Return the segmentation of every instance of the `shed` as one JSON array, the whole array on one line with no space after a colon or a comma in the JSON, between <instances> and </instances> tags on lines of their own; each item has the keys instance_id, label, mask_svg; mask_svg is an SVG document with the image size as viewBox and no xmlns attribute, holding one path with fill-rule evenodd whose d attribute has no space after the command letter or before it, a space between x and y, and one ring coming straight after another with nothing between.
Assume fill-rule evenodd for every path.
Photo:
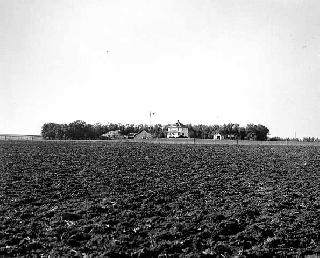
<instances>
[{"instance_id":1,"label":"shed","mask_svg":"<svg viewBox=\"0 0 320 258\"><path fill-rule=\"evenodd\" d=\"M128 139L134 139L137 134L138 133L129 133L127 136Z\"/></svg>"},{"instance_id":2,"label":"shed","mask_svg":"<svg viewBox=\"0 0 320 258\"><path fill-rule=\"evenodd\" d=\"M213 137L214 140L222 140L224 137L219 133L215 133Z\"/></svg>"},{"instance_id":3,"label":"shed","mask_svg":"<svg viewBox=\"0 0 320 258\"><path fill-rule=\"evenodd\" d=\"M110 131L100 136L103 138L106 139L118 139L122 138L122 136L119 130L114 130L116 131Z\"/></svg>"}]
</instances>

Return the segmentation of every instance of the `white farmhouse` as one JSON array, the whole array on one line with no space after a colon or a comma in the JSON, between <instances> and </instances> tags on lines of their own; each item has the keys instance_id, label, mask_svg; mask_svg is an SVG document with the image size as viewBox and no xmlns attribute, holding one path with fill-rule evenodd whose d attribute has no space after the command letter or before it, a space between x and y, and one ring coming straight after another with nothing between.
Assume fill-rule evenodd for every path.
<instances>
[{"instance_id":1,"label":"white farmhouse","mask_svg":"<svg viewBox=\"0 0 320 258\"><path fill-rule=\"evenodd\" d=\"M167 131L167 138L188 138L189 136L188 132L188 128L184 125L178 120L178 122L173 124L169 125Z\"/></svg>"}]
</instances>

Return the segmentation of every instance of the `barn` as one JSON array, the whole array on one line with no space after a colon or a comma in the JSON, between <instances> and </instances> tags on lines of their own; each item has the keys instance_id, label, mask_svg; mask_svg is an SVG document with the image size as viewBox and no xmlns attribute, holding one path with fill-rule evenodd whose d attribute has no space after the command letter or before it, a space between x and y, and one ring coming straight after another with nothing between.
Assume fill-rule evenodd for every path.
<instances>
[{"instance_id":1,"label":"barn","mask_svg":"<svg viewBox=\"0 0 320 258\"><path fill-rule=\"evenodd\" d=\"M146 131L144 130L141 131L134 136L134 139L151 139L152 137L152 135Z\"/></svg>"}]
</instances>

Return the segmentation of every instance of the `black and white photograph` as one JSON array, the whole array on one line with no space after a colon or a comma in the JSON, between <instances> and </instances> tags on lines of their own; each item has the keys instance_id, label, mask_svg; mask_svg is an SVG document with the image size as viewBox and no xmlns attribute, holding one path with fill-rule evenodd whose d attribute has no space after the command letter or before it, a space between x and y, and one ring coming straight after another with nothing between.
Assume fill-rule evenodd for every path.
<instances>
[{"instance_id":1,"label":"black and white photograph","mask_svg":"<svg viewBox=\"0 0 320 258\"><path fill-rule=\"evenodd\" d=\"M111 257L220 257L297 257L320 258L320 1L316 0L0 0L0 257Z\"/></svg>"}]
</instances>

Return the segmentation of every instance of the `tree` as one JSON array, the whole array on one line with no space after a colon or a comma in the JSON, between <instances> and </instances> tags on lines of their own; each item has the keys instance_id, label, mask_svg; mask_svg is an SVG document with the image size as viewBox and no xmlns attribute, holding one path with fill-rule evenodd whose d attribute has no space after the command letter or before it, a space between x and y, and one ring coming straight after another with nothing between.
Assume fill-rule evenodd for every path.
<instances>
[{"instance_id":1,"label":"tree","mask_svg":"<svg viewBox=\"0 0 320 258\"><path fill-rule=\"evenodd\" d=\"M246 133L245 139L252 140L257 140L256 129L256 125L252 124L248 124L245 129L245 133Z\"/></svg>"},{"instance_id":2,"label":"tree","mask_svg":"<svg viewBox=\"0 0 320 258\"><path fill-rule=\"evenodd\" d=\"M56 124L54 123L45 123L42 127L41 134L43 137L43 138L51 140L55 139L56 134L55 131Z\"/></svg>"},{"instance_id":3,"label":"tree","mask_svg":"<svg viewBox=\"0 0 320 258\"><path fill-rule=\"evenodd\" d=\"M259 124L257 126L257 140L263 141L267 140L267 135L269 134L269 130L266 126Z\"/></svg>"},{"instance_id":4,"label":"tree","mask_svg":"<svg viewBox=\"0 0 320 258\"><path fill-rule=\"evenodd\" d=\"M187 124L186 126L188 129L188 133L190 138L196 138L196 133L192 125L191 124ZM167 126L165 126L166 131L167 130Z\"/></svg>"},{"instance_id":5,"label":"tree","mask_svg":"<svg viewBox=\"0 0 320 258\"><path fill-rule=\"evenodd\" d=\"M246 129L243 127L239 127L238 130L238 137L240 140L244 140L246 136Z\"/></svg>"},{"instance_id":6,"label":"tree","mask_svg":"<svg viewBox=\"0 0 320 258\"><path fill-rule=\"evenodd\" d=\"M244 138L251 140L256 140L263 141L267 140L267 136L269 132L269 130L266 126L259 124L258 125L252 124L248 124L245 130L246 130L246 137Z\"/></svg>"},{"instance_id":7,"label":"tree","mask_svg":"<svg viewBox=\"0 0 320 258\"><path fill-rule=\"evenodd\" d=\"M86 122L85 122L81 120L76 120L68 125L68 138L74 140L86 139L87 134L86 133Z\"/></svg>"},{"instance_id":8,"label":"tree","mask_svg":"<svg viewBox=\"0 0 320 258\"><path fill-rule=\"evenodd\" d=\"M219 132L220 134L224 136L225 139L230 139L235 138L237 137L239 133L238 128L239 128L239 124L228 123L230 124L225 124L220 127Z\"/></svg>"},{"instance_id":9,"label":"tree","mask_svg":"<svg viewBox=\"0 0 320 258\"><path fill-rule=\"evenodd\" d=\"M94 134L94 138L97 139L99 139L100 136L107 132L106 130L105 132L105 127L99 123L95 123L97 124L94 124L92 129L94 133L92 134Z\"/></svg>"},{"instance_id":10,"label":"tree","mask_svg":"<svg viewBox=\"0 0 320 258\"><path fill-rule=\"evenodd\" d=\"M152 133L153 137L158 138L165 138L166 136L165 131L164 133L163 128L161 124L157 124L151 127L151 135Z\"/></svg>"},{"instance_id":11,"label":"tree","mask_svg":"<svg viewBox=\"0 0 320 258\"><path fill-rule=\"evenodd\" d=\"M124 126L120 126L120 130L121 134L126 135L128 135L130 133L136 133L140 130L139 129L137 126L136 128L134 124L127 124Z\"/></svg>"},{"instance_id":12,"label":"tree","mask_svg":"<svg viewBox=\"0 0 320 258\"><path fill-rule=\"evenodd\" d=\"M55 135L54 139L63 140L65 140L67 137L67 125L65 124L55 124L54 131L55 129Z\"/></svg>"}]
</instances>

